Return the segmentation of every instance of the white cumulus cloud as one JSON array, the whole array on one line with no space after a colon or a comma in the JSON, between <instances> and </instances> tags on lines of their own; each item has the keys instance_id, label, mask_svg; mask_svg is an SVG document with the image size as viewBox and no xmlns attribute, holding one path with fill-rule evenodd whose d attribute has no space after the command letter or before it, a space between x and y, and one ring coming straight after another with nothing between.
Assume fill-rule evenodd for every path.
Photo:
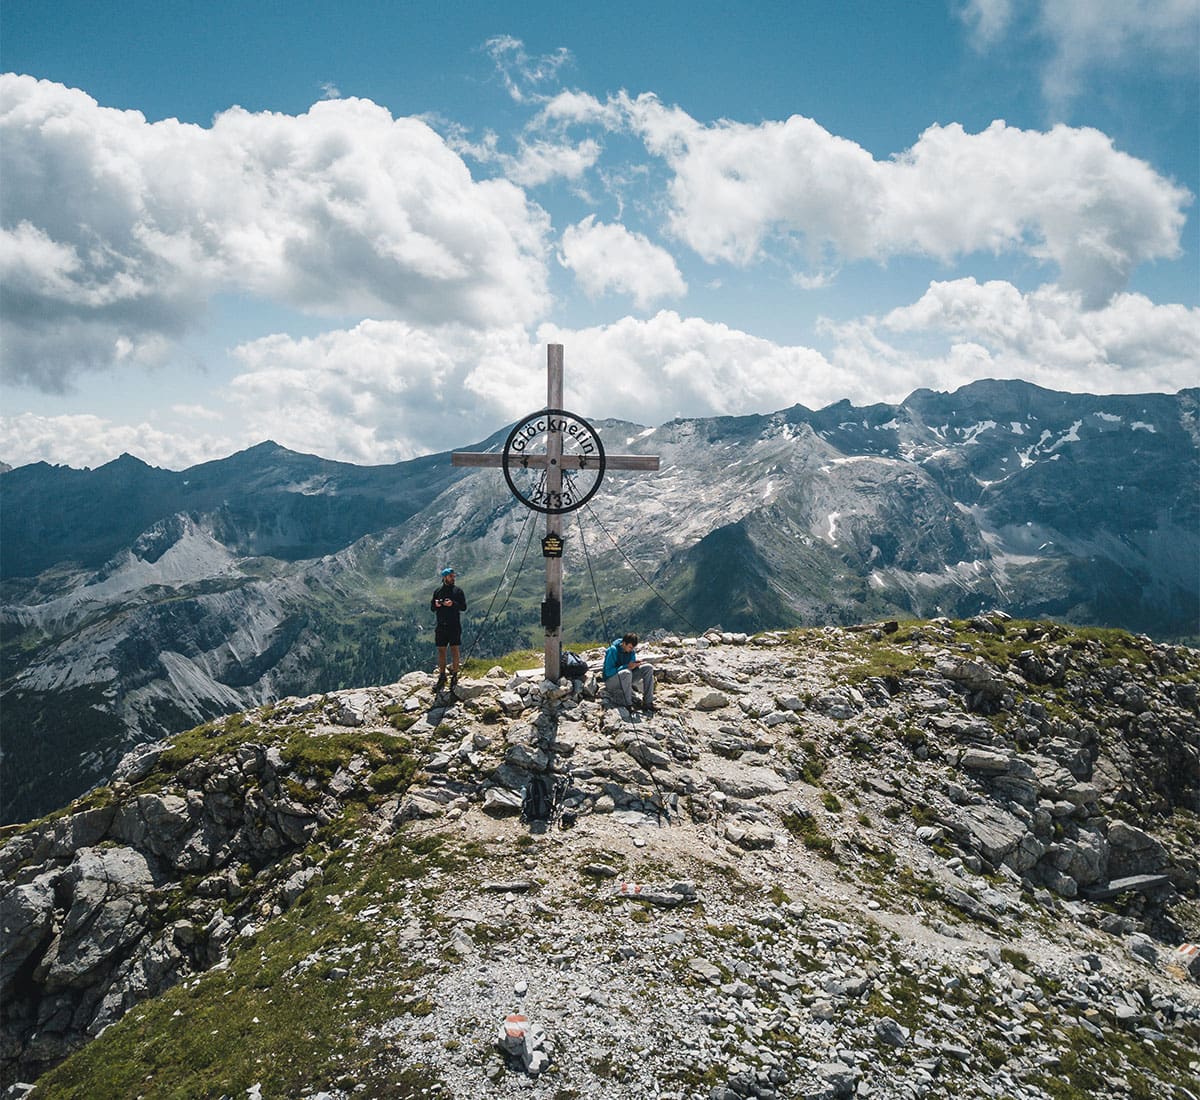
<instances>
[{"instance_id":1,"label":"white cumulus cloud","mask_svg":"<svg viewBox=\"0 0 1200 1100\"><path fill-rule=\"evenodd\" d=\"M518 320L531 324L545 310L548 217L507 180L475 181L459 156L427 125L359 99L322 100L300 117L230 108L207 128L166 120L149 124L139 112L102 108L84 92L9 73L0 77L0 166L4 180L0 263L4 276L5 367L14 379L58 389L77 371L124 361L152 362L201 316L209 297L220 291L255 294L318 314L376 316L432 325L457 323L483 328Z\"/></svg>"},{"instance_id":2,"label":"white cumulus cloud","mask_svg":"<svg viewBox=\"0 0 1200 1100\"><path fill-rule=\"evenodd\" d=\"M518 155L497 157L506 177L519 185L528 187L539 186L555 179L577 180L595 165L600 155L601 147L596 140L586 139L577 143L536 140L522 143Z\"/></svg>"},{"instance_id":3,"label":"white cumulus cloud","mask_svg":"<svg viewBox=\"0 0 1200 1100\"><path fill-rule=\"evenodd\" d=\"M753 125L724 121L704 126L677 108L664 107L652 95L625 101L631 122L652 152L664 157L674 174L669 186L671 230L706 260L749 265L775 244L798 250L810 266L824 270L831 260L887 259L898 255L923 255L947 262L978 252L1017 252L1057 264L1063 284L1082 293L1087 306L1098 306L1124 287L1131 271L1142 262L1177 256L1190 194L1145 163L1114 148L1110 138L1093 129L1057 126L1047 132L1020 130L997 120L980 133L968 133L958 124L930 126L909 150L880 162L859 145L831 134L813 120L799 116Z\"/></svg>"},{"instance_id":4,"label":"white cumulus cloud","mask_svg":"<svg viewBox=\"0 0 1200 1100\"><path fill-rule=\"evenodd\" d=\"M483 47L492 59L510 97L516 102L521 103L531 99L544 98L539 86L555 80L560 69L572 61L572 55L564 46L540 57L532 57L526 52L523 41L510 35L499 35L488 40Z\"/></svg>"},{"instance_id":5,"label":"white cumulus cloud","mask_svg":"<svg viewBox=\"0 0 1200 1100\"><path fill-rule=\"evenodd\" d=\"M820 353L806 347L784 347L723 325L664 311L644 320L627 317L612 324L576 330L543 324L534 343L519 325L482 332L457 325L424 332L400 322L366 321L349 330L329 332L308 340L276 335L244 345L236 351L245 369L233 382L233 402L254 409L258 438L271 438L290 448L359 463L383 463L462 446L481 439L546 404L545 344L565 344L565 400L567 407L590 419L611 417L653 424L673 417L743 414L803 403L827 403L843 397L843 382Z\"/></svg>"},{"instance_id":6,"label":"white cumulus cloud","mask_svg":"<svg viewBox=\"0 0 1200 1100\"><path fill-rule=\"evenodd\" d=\"M919 385L944 390L984 377L1021 378L1052 389L1096 393L1173 392L1196 384L1200 362L1200 309L1175 304L1157 305L1141 294L1120 293L1101 309L1083 310L1078 294L1050 284L1027 294L1005 281L980 282L966 278L932 283L920 300L883 315L827 327L838 343L832 359L846 375L859 374L880 399L897 400Z\"/></svg>"},{"instance_id":7,"label":"white cumulus cloud","mask_svg":"<svg viewBox=\"0 0 1200 1100\"><path fill-rule=\"evenodd\" d=\"M884 314L824 326L832 351L780 344L728 326L670 311L588 328L539 327L536 343L520 325L484 330L455 325L426 330L398 321L370 321L303 340L279 334L247 343L235 351L243 367L227 396L231 407L251 411L244 420L226 419L209 429L211 410L179 405L163 423L121 425L99 417L19 415L0 419L0 459L16 465L39 460L96 466L126 450L153 464L179 469L270 438L294 450L365 464L387 463L474 443L546 404L545 343L565 344L565 404L588 419L616 418L654 425L672 418L754 414L800 404L816 409L846 398L857 404L901 400L918 387L948 390L981 378L1023 378L1048 388L1079 392L1172 392L1195 383L1200 356L1200 309L1156 304L1139 294L1120 294L1100 310L1083 310L1078 294L1049 285L1027 294L1007 282L964 279L932 283L917 301ZM189 432L180 427L183 416L195 422Z\"/></svg>"},{"instance_id":8,"label":"white cumulus cloud","mask_svg":"<svg viewBox=\"0 0 1200 1100\"><path fill-rule=\"evenodd\" d=\"M834 401L842 396L829 364L819 352L806 347L782 346L722 324L663 311L645 320L627 317L609 325L573 330L543 324L538 334L541 341L565 344L565 389L570 408L588 417L615 417L653 425L680 416L739 415L786 407L798 403Z\"/></svg>"},{"instance_id":9,"label":"white cumulus cloud","mask_svg":"<svg viewBox=\"0 0 1200 1100\"><path fill-rule=\"evenodd\" d=\"M1055 114L1060 115L1087 90L1090 82L1121 71L1137 73L1149 70L1156 77L1176 75L1195 76L1196 59L1200 54L1200 0L1020 0L956 0L955 11L966 27L971 45L981 53L1004 45L1045 58L1040 63L1043 98ZM1031 41L1038 47L1030 52Z\"/></svg>"},{"instance_id":10,"label":"white cumulus cloud","mask_svg":"<svg viewBox=\"0 0 1200 1100\"><path fill-rule=\"evenodd\" d=\"M687 293L687 286L672 256L664 249L619 224L596 223L594 216L590 216L564 230L559 261L572 272L585 293L594 298L610 292L630 295L639 309L646 309L660 299L678 297Z\"/></svg>"}]
</instances>

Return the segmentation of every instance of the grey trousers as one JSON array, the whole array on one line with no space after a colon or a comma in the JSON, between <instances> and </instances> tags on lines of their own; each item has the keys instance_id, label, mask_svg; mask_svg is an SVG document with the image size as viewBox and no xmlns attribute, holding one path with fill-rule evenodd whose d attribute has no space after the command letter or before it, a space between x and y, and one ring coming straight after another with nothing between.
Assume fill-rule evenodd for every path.
<instances>
[{"instance_id":1,"label":"grey trousers","mask_svg":"<svg viewBox=\"0 0 1200 1100\"><path fill-rule=\"evenodd\" d=\"M615 676L606 678L605 685L610 698L630 709L633 704L633 687L636 683L641 686L644 707L653 707L653 665L643 662L635 669L621 668Z\"/></svg>"}]
</instances>

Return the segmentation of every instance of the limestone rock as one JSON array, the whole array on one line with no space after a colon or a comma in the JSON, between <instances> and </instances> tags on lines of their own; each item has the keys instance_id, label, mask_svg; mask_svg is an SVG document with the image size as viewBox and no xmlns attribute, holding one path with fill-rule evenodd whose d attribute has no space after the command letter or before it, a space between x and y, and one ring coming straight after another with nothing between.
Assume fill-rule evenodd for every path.
<instances>
[{"instance_id":1,"label":"limestone rock","mask_svg":"<svg viewBox=\"0 0 1200 1100\"><path fill-rule=\"evenodd\" d=\"M126 760L124 781L69 812L0 835L0 995L5 1003L4 1074L37 1073L145 999L214 965L275 962L272 924L296 905L360 925L350 938L315 937L311 956L293 962L337 984L336 1011L346 1013L397 958L422 970L411 989L389 971L396 1017L371 1024L363 1049L386 1050L398 1071L424 1064L456 1095L519 1090L690 1096L697 1080L723 1099L892 1095L1022 1093L1032 1074L1051 1073L1064 1030L1083 1048L1127 1026L1131 1041L1175 1048L1200 1015L1200 1002L1171 948L1192 934L1195 864L1170 809L1187 804L1184 783L1197 719L1184 680L1196 658L1136 638L1148 661L1112 662L1104 645L1082 634L1053 654L1056 626L1002 625L989 616L974 626L994 648L1028 634L1049 674L1066 669L1053 704L1018 675L967 655L961 623L905 627L900 671L847 684L845 655L887 643L884 630L821 631L807 650L783 633L771 647L710 634L712 649L654 638L667 653L655 722L591 700L584 685L543 687L540 673L475 681L431 707L427 673L385 689L332 693L212 726L193 737L202 751L167 775L160 750ZM572 1045L564 1058L530 1020L506 1059L477 1060L514 997ZM562 816L540 830L518 822L522 791L539 770L566 779ZM335 1091L351 1094L364 1068L350 1049ZM979 1053L988 1044L1008 1054L997 1074ZM723 713L695 705L708 691L724 697ZM362 717L362 727L337 725L342 707ZM446 847L423 859L425 837Z\"/></svg>"},{"instance_id":2,"label":"limestone rock","mask_svg":"<svg viewBox=\"0 0 1200 1100\"><path fill-rule=\"evenodd\" d=\"M1110 875L1117 878L1156 872L1163 868L1169 860L1161 844L1143 830L1119 819L1112 822L1108 830L1107 839L1110 850L1108 871Z\"/></svg>"},{"instance_id":3,"label":"limestone rock","mask_svg":"<svg viewBox=\"0 0 1200 1100\"><path fill-rule=\"evenodd\" d=\"M940 674L953 681L962 685L969 691L982 693L989 696L998 697L1003 694L1007 686L999 670L984 661L965 658L946 657L938 660L936 667Z\"/></svg>"},{"instance_id":4,"label":"limestone rock","mask_svg":"<svg viewBox=\"0 0 1200 1100\"><path fill-rule=\"evenodd\" d=\"M726 838L735 844L747 850L757 850L773 848L775 844L775 838L772 829L763 823L750 821L742 823L728 822L725 831Z\"/></svg>"},{"instance_id":5,"label":"limestone rock","mask_svg":"<svg viewBox=\"0 0 1200 1100\"><path fill-rule=\"evenodd\" d=\"M0 897L0 975L0 999L10 994L10 985L15 975L33 954L48 943L52 930L54 914L53 875L42 875L30 883L9 887Z\"/></svg>"},{"instance_id":6,"label":"limestone rock","mask_svg":"<svg viewBox=\"0 0 1200 1100\"><path fill-rule=\"evenodd\" d=\"M145 895L153 888L154 879L146 858L134 849L119 847L103 849L86 848L79 851L60 881L59 888L69 901L63 925L42 961L45 988L50 992L89 984L118 955L145 934Z\"/></svg>"},{"instance_id":7,"label":"limestone rock","mask_svg":"<svg viewBox=\"0 0 1200 1100\"><path fill-rule=\"evenodd\" d=\"M687 966L699 979L713 985L719 984L721 980L721 971L707 959L696 957L688 960Z\"/></svg>"},{"instance_id":8,"label":"limestone rock","mask_svg":"<svg viewBox=\"0 0 1200 1100\"><path fill-rule=\"evenodd\" d=\"M1010 852L1014 850L1028 831L1022 822L1010 813L995 805L962 807L956 822L956 832L973 848L978 851L994 866L998 866Z\"/></svg>"},{"instance_id":9,"label":"limestone rock","mask_svg":"<svg viewBox=\"0 0 1200 1100\"><path fill-rule=\"evenodd\" d=\"M1009 769L1010 757L1004 753L982 748L968 748L963 754L960 761L961 766L965 769L985 774L1005 774Z\"/></svg>"},{"instance_id":10,"label":"limestone rock","mask_svg":"<svg viewBox=\"0 0 1200 1100\"><path fill-rule=\"evenodd\" d=\"M485 791L483 807L484 812L496 817L506 817L520 815L522 802L520 795L515 792L502 787L490 787Z\"/></svg>"},{"instance_id":11,"label":"limestone rock","mask_svg":"<svg viewBox=\"0 0 1200 1100\"><path fill-rule=\"evenodd\" d=\"M1067 839L1051 844L1047 853L1047 859L1056 869L1069 876L1080 886L1087 886L1103 880L1107 875L1109 848L1108 841L1096 828L1080 828L1076 839Z\"/></svg>"},{"instance_id":12,"label":"limestone rock","mask_svg":"<svg viewBox=\"0 0 1200 1100\"><path fill-rule=\"evenodd\" d=\"M514 715L520 714L525 708L525 704L520 694L511 690L501 692L497 698L497 703L507 714Z\"/></svg>"},{"instance_id":13,"label":"limestone rock","mask_svg":"<svg viewBox=\"0 0 1200 1100\"><path fill-rule=\"evenodd\" d=\"M875 1022L875 1034L885 1043L894 1047L902 1047L908 1045L909 1031L892 1018L884 1016Z\"/></svg>"},{"instance_id":14,"label":"limestone rock","mask_svg":"<svg viewBox=\"0 0 1200 1100\"><path fill-rule=\"evenodd\" d=\"M779 793L787 789L788 784L780 775L771 769L763 767L742 767L713 777L713 782L719 791L728 796L739 799L749 799L769 794Z\"/></svg>"}]
</instances>

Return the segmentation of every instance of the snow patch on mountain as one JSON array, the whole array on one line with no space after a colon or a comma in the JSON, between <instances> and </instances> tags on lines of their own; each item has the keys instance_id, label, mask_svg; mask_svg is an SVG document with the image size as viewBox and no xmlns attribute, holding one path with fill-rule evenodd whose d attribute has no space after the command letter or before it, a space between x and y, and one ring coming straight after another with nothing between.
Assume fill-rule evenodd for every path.
<instances>
[{"instance_id":1,"label":"snow patch on mountain","mask_svg":"<svg viewBox=\"0 0 1200 1100\"><path fill-rule=\"evenodd\" d=\"M992 420L987 420L973 424L965 429L960 429L962 442L966 444L976 444L980 435L985 432L993 430L997 427L997 423Z\"/></svg>"},{"instance_id":2,"label":"snow patch on mountain","mask_svg":"<svg viewBox=\"0 0 1200 1100\"><path fill-rule=\"evenodd\" d=\"M1049 451L1054 452L1066 444L1080 441L1079 430L1082 426L1083 421L1077 418L1072 425L1055 443L1050 446ZM1044 440L1050 433L1043 433Z\"/></svg>"},{"instance_id":3,"label":"snow patch on mountain","mask_svg":"<svg viewBox=\"0 0 1200 1100\"><path fill-rule=\"evenodd\" d=\"M316 475L301 482L283 487L283 491L307 496L320 495L336 492L336 486L331 485L331 479L325 475Z\"/></svg>"},{"instance_id":4,"label":"snow patch on mountain","mask_svg":"<svg viewBox=\"0 0 1200 1100\"><path fill-rule=\"evenodd\" d=\"M854 455L834 458L827 464L819 468L823 472L830 472L836 466L866 463L888 464L895 460L875 455Z\"/></svg>"}]
</instances>

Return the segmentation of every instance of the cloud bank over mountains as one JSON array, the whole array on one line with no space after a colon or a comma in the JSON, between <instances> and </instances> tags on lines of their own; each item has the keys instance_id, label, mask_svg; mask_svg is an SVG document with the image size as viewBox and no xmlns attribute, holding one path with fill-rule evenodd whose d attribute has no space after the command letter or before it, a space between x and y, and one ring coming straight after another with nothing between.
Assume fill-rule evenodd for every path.
<instances>
[{"instance_id":1,"label":"cloud bank over mountains","mask_svg":"<svg viewBox=\"0 0 1200 1100\"><path fill-rule=\"evenodd\" d=\"M402 116L364 98L324 98L298 116L230 107L204 127L100 105L84 91L18 74L0 76L0 268L4 374L31 389L61 393L93 374L180 368L184 338L203 328L221 296L240 296L307 319L299 334L273 330L226 349L233 372L222 393L197 410L190 433L81 416L11 415L0 430L0 457L15 464L40 458L94 465L126 449L159 464L180 467L270 437L291 448L362 463L390 462L480 438L544 402L544 342L569 345L567 398L589 417L665 418L765 411L799 403L897 401L920 385L947 390L977 377L1020 377L1052 388L1109 392L1172 391L1195 382L1200 349L1200 310L1127 290L1139 266L1177 259L1193 195L1096 129L1059 124L1033 131L998 121L973 134L957 123L932 124L905 149L883 158L809 118L701 121L650 93L597 96L559 86L569 53L530 59L515 38L489 43L510 99L528 115L523 131L508 137ZM858 266L932 262L945 274L891 309L823 319L791 344L757 335L711 313L715 285L761 269L789 286L796 299L840 283ZM961 15L980 45L1010 32L1020 5L972 0ZM1038 15L1067 58L1070 43L1049 0Z\"/></svg>"}]
</instances>

